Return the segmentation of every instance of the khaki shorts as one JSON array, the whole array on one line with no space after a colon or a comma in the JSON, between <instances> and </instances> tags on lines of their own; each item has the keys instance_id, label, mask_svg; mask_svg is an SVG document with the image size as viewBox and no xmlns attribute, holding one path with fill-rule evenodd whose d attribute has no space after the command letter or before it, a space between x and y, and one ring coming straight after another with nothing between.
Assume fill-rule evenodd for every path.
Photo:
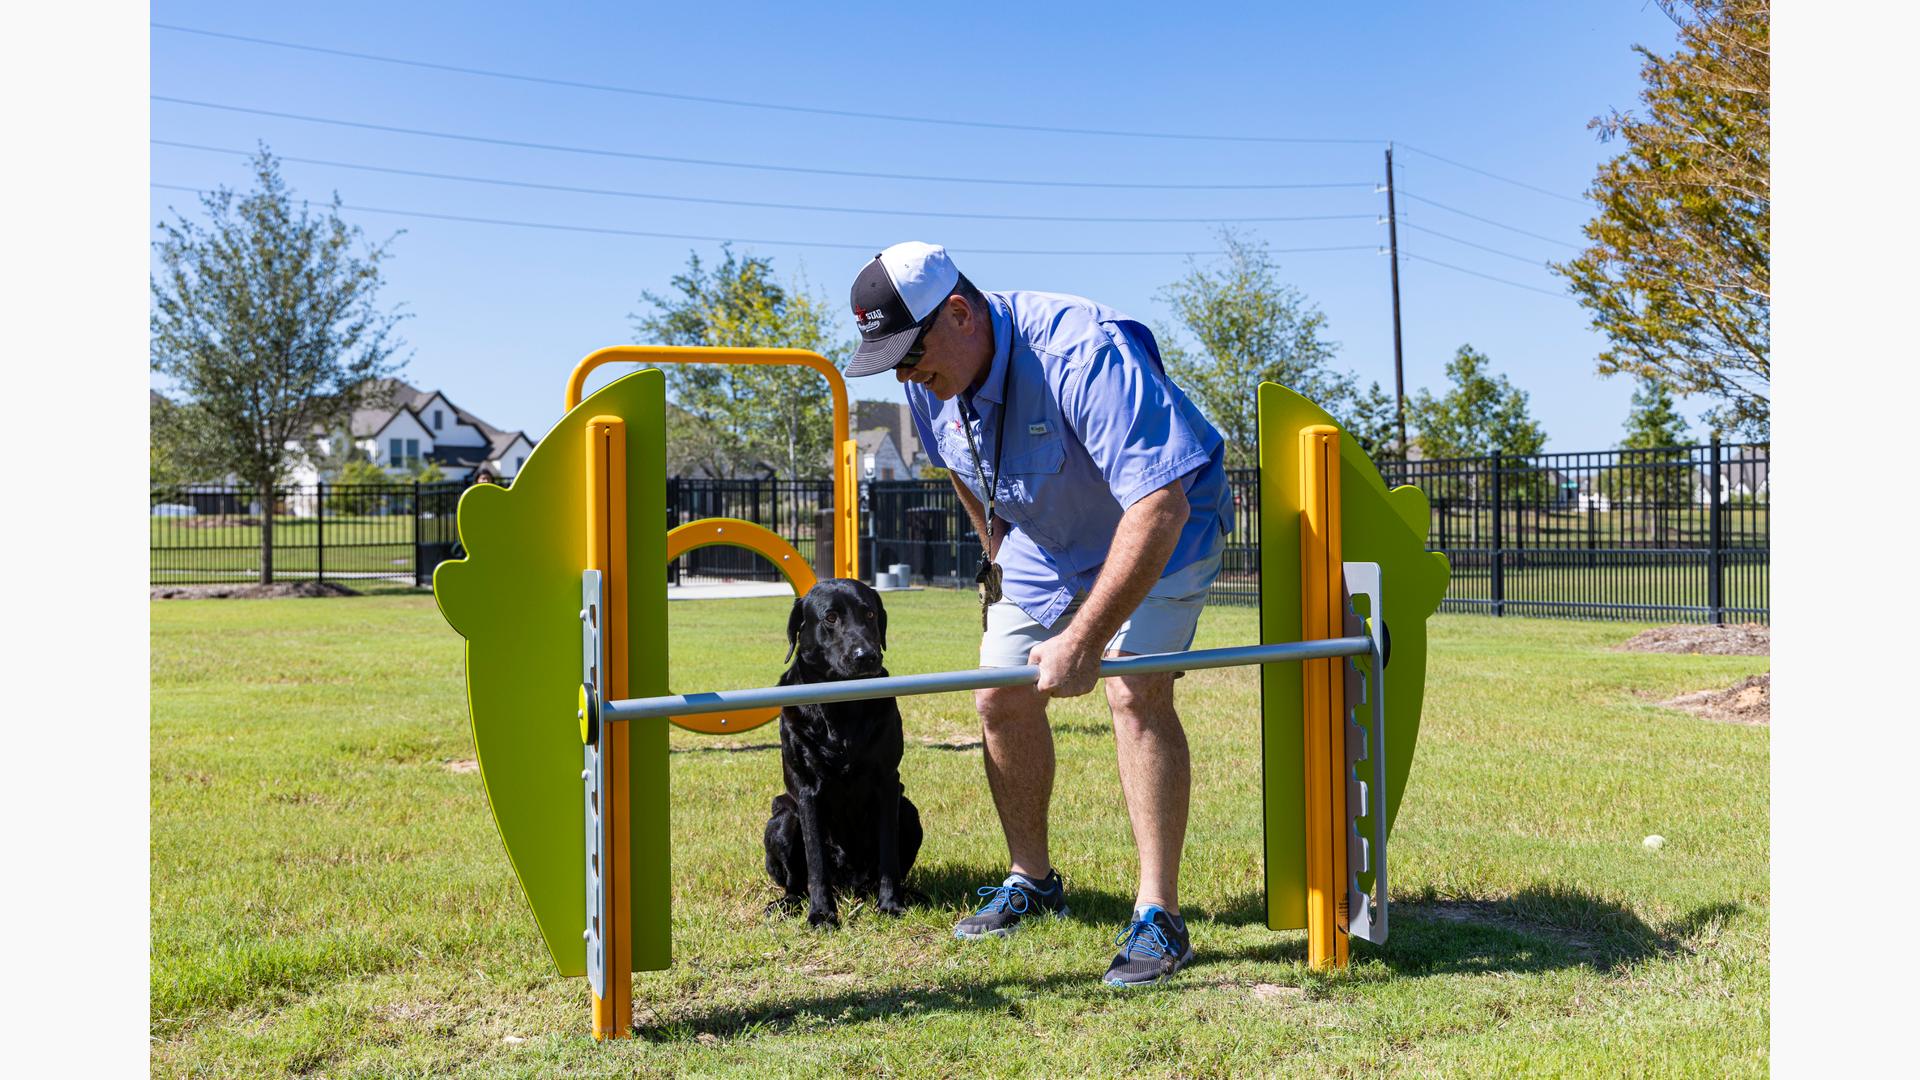
<instances>
[{"instance_id":1,"label":"khaki shorts","mask_svg":"<svg viewBox=\"0 0 1920 1080\"><path fill-rule=\"evenodd\" d=\"M1104 651L1144 654L1184 651L1191 647L1201 610L1223 563L1224 544L1219 551L1159 580L1132 615L1109 641ZM1064 632L1088 595L1080 592L1050 629L1041 625L1010 600L1004 599L990 606L981 645L980 667L1016 667L1026 665L1031 648Z\"/></svg>"}]
</instances>

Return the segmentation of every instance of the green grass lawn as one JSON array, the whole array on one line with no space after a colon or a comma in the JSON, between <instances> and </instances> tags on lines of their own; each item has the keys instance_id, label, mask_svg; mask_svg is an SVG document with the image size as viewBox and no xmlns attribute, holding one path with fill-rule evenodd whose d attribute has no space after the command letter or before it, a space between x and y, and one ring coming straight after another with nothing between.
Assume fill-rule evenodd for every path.
<instances>
[{"instance_id":1,"label":"green grass lawn","mask_svg":"<svg viewBox=\"0 0 1920 1080\"><path fill-rule=\"evenodd\" d=\"M1196 794L1182 890L1200 959L1169 988L1121 993L1097 985L1131 898L1133 856L1104 709L1092 697L1058 705L1054 851L1076 911L1007 941L960 944L948 932L976 887L1003 875L1005 856L975 747L947 746L977 732L965 695L906 699L905 780L929 827L913 882L934 900L897 921L843 904L843 930L816 934L796 920L766 921L760 830L781 776L774 728L721 738L674 733L674 969L635 977L637 1039L612 1045L590 1041L586 982L555 976L499 844L477 775L451 767L472 755L463 702L461 645L425 595L325 600L159 602L152 610L151 1041L156 1074L252 1077L294 1072L335 1076L793 1074L1440 1074L1765 1075L1768 1043L1768 730L1715 724L1657 706L1659 700L1766 670L1767 659L1613 653L1635 625L1436 616L1424 726L1392 848L1392 940L1382 949L1357 942L1348 972L1308 972L1302 932L1271 933L1262 921L1256 681L1251 669L1195 673L1181 682ZM760 599L672 604L677 691L767 684L781 667L786 601ZM972 666L977 618L970 595L930 590L889 596L895 673ZM1255 611L1220 607L1205 615L1196 648L1253 641Z\"/></svg>"}]
</instances>

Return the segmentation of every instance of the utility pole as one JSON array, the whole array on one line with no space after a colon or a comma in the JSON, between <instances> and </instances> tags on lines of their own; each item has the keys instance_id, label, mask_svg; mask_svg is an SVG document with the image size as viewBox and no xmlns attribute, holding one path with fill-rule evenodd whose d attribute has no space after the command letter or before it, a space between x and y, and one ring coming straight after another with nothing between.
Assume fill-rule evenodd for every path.
<instances>
[{"instance_id":1,"label":"utility pole","mask_svg":"<svg viewBox=\"0 0 1920 1080\"><path fill-rule=\"evenodd\" d=\"M1392 151L1390 143L1385 152L1386 172L1386 192L1388 200L1389 252L1392 296L1394 356L1399 449L1404 460L1408 453L1405 408L1397 244L1397 220L1394 197Z\"/></svg>"}]
</instances>

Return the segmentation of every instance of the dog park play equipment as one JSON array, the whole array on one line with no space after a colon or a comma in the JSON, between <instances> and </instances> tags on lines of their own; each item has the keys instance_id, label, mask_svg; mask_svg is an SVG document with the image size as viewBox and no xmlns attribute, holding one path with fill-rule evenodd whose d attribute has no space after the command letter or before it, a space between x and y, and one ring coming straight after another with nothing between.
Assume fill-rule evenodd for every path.
<instances>
[{"instance_id":1,"label":"dog park play equipment","mask_svg":"<svg viewBox=\"0 0 1920 1080\"><path fill-rule=\"evenodd\" d=\"M713 543L748 547L780 567L798 593L813 585L813 570L794 547L755 523L713 518L665 529L665 376L653 367L626 375L586 396L586 375L606 363L771 363L810 366L827 378L834 405L834 573L858 577L856 476L844 381L828 360L806 350L615 347L588 355L567 382L567 413L538 445L511 487L475 486L459 502L459 531L468 557L436 569L434 590L443 615L466 640L467 696L481 778L508 856L560 973L589 977L597 1039L629 1034L631 972L670 965L668 722L702 732L741 732L774 719L780 706L1032 683L1037 668L982 669L825 684L679 695L668 691L666 563L683 551ZM1410 767L1424 683L1426 618L1438 608L1449 574L1443 557L1424 550L1428 503L1416 488L1387 489L1371 463L1320 408L1281 386L1259 388L1261 645L1104 661L1102 676L1261 664L1266 886L1270 927L1307 930L1311 965L1345 965L1350 935L1382 943L1387 932L1386 843Z\"/></svg>"}]
</instances>

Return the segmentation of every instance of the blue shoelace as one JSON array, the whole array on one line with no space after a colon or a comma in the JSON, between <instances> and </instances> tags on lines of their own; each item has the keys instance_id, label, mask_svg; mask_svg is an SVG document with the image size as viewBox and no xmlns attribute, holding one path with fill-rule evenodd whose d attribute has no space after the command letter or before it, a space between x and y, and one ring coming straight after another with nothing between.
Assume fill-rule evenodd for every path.
<instances>
[{"instance_id":1,"label":"blue shoelace","mask_svg":"<svg viewBox=\"0 0 1920 1080\"><path fill-rule=\"evenodd\" d=\"M978 895L990 898L976 910L975 914L985 914L1006 910L1018 915L1025 914L1029 908L1030 902L1026 891L1019 886L1003 884L999 886L989 886L981 887L976 890Z\"/></svg>"},{"instance_id":2,"label":"blue shoelace","mask_svg":"<svg viewBox=\"0 0 1920 1080\"><path fill-rule=\"evenodd\" d=\"M1130 924L1115 940L1115 944L1120 947L1122 955L1130 959L1135 955L1136 948L1146 957L1157 959L1175 958L1179 955L1172 943L1158 925L1150 920L1139 920Z\"/></svg>"}]
</instances>

